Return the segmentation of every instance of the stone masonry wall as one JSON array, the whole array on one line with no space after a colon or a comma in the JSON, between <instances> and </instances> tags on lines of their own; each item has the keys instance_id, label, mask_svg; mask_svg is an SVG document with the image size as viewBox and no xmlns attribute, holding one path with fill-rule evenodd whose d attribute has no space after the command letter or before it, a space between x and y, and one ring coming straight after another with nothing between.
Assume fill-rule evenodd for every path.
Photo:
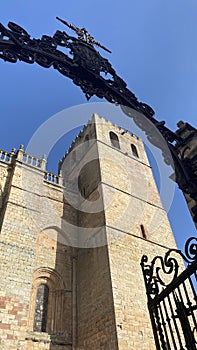
<instances>
[{"instance_id":1,"label":"stone masonry wall","mask_svg":"<svg viewBox=\"0 0 197 350\"><path fill-rule=\"evenodd\" d=\"M57 227L61 227L61 217L63 210L63 198L61 186L44 182L44 171L36 166L31 166L20 160L16 153L11 165L0 161L0 184L2 191L7 187L6 199L4 207L0 237L1 255L0 305L0 349L5 350L37 349L48 350L70 349L72 341L71 327L72 317L72 284L71 280L72 258L72 252L71 248L59 243ZM50 300L60 298L65 305L66 319L51 301L48 310L48 314L51 318L46 326L53 331L51 336L46 333L41 334L33 331L33 327L37 287L41 282L50 286ZM12 166L13 171L11 183L7 174L8 170ZM56 310L56 324L52 325L54 318L51 313ZM61 330L61 336L57 337L54 333ZM51 217L51 212L56 214Z\"/></svg>"},{"instance_id":2,"label":"stone masonry wall","mask_svg":"<svg viewBox=\"0 0 197 350\"><path fill-rule=\"evenodd\" d=\"M166 213L162 206L158 192L148 160L141 140L127 133L123 135L122 129L98 119L96 130L98 141L98 154L100 162L101 182L104 206L106 229L106 233L108 245L108 256L114 306L115 320L118 343L118 350L125 350L136 349L145 350L147 349L154 350L155 346L150 319L146 304L147 303L146 294L140 263L143 254L147 255L150 260L157 255L163 256L168 249L176 246L174 238L167 217ZM110 139L110 131L114 132L119 137L119 149L113 146ZM131 144L135 145L137 149L138 157L132 153ZM144 237L140 226L143 225L146 237Z\"/></svg>"},{"instance_id":3,"label":"stone masonry wall","mask_svg":"<svg viewBox=\"0 0 197 350\"><path fill-rule=\"evenodd\" d=\"M46 172L44 159L40 160L25 154L23 148L0 162L0 182L2 214L0 239L1 253L0 306L0 349L5 350L29 350L33 349L50 350L154 350L155 346L148 312L145 288L140 263L143 254L147 254L150 259L157 255L163 255L168 249L176 246L165 211L162 206L149 163L141 140L125 131L99 117L95 114L92 119L72 144L60 163L59 170L61 177ZM34 318L37 301L37 289L40 284L46 284L49 290L46 327L44 332L34 331ZM111 131L119 138L119 144L113 143L109 136ZM133 152L131 145L137 152Z\"/></svg>"}]
</instances>

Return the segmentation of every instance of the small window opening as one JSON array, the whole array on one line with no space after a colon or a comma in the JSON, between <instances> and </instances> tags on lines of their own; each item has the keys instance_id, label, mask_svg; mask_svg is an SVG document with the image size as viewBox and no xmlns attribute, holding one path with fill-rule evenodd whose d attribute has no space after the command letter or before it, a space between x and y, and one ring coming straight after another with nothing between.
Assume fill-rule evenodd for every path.
<instances>
[{"instance_id":1,"label":"small window opening","mask_svg":"<svg viewBox=\"0 0 197 350\"><path fill-rule=\"evenodd\" d=\"M133 144L131 144L131 148L133 156L137 157L138 159L139 157L138 152L136 146Z\"/></svg>"},{"instance_id":2,"label":"small window opening","mask_svg":"<svg viewBox=\"0 0 197 350\"><path fill-rule=\"evenodd\" d=\"M89 146L89 135L86 135L84 140L85 144L85 149L87 150Z\"/></svg>"},{"instance_id":3,"label":"small window opening","mask_svg":"<svg viewBox=\"0 0 197 350\"><path fill-rule=\"evenodd\" d=\"M145 239L147 239L147 236L145 230L144 225L140 225L141 233L142 233L142 237Z\"/></svg>"},{"instance_id":4,"label":"small window opening","mask_svg":"<svg viewBox=\"0 0 197 350\"><path fill-rule=\"evenodd\" d=\"M37 289L36 303L34 321L34 331L41 332L46 332L47 314L48 301L49 289L47 285L45 284L40 284Z\"/></svg>"},{"instance_id":5,"label":"small window opening","mask_svg":"<svg viewBox=\"0 0 197 350\"><path fill-rule=\"evenodd\" d=\"M112 146L118 149L120 149L119 139L117 135L113 132L111 132L109 133Z\"/></svg>"},{"instance_id":6,"label":"small window opening","mask_svg":"<svg viewBox=\"0 0 197 350\"><path fill-rule=\"evenodd\" d=\"M76 161L76 152L74 149L71 153L71 159L74 164Z\"/></svg>"},{"instance_id":7,"label":"small window opening","mask_svg":"<svg viewBox=\"0 0 197 350\"><path fill-rule=\"evenodd\" d=\"M85 138L86 143L87 142L88 145L89 141L89 135L86 135Z\"/></svg>"}]
</instances>

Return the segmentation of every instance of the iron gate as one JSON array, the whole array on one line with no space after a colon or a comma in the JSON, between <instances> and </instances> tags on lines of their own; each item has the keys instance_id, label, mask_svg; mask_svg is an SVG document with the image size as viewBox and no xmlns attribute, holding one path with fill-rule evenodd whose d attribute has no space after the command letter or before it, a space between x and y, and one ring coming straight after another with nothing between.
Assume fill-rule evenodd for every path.
<instances>
[{"instance_id":1,"label":"iron gate","mask_svg":"<svg viewBox=\"0 0 197 350\"><path fill-rule=\"evenodd\" d=\"M148 301L148 307L154 335L157 350L197 350L197 261L197 238L191 237L186 242L184 255L180 250L171 249L166 253L164 257L157 256L148 264L148 257L144 255L141 261L141 265L145 282L146 290ZM182 258L188 266L184 269Z\"/></svg>"}]
</instances>

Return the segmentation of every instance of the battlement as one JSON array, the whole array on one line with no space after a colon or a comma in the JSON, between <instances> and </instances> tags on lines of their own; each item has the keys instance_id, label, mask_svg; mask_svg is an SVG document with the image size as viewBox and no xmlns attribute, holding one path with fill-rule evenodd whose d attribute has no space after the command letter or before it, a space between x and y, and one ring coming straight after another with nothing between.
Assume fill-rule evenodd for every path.
<instances>
[{"instance_id":1,"label":"battlement","mask_svg":"<svg viewBox=\"0 0 197 350\"><path fill-rule=\"evenodd\" d=\"M18 162L34 170L37 170L43 172L43 181L55 185L62 185L61 168L65 158L71 155L70 159L71 165L77 162L77 160L81 158L82 153L84 153L84 150L87 151L91 140L96 140L118 150L127 156L135 157L137 159L147 164L148 162L144 149L142 140L127 130L114 124L110 121L101 116L100 116L95 112L72 142L69 148L58 164L58 174L47 171L46 167L47 163L46 155L43 155L41 159L34 155L28 154L25 150L22 144L17 151L14 147L10 153L4 150L0 150L0 164L9 165L13 165ZM77 149L78 146L84 144L86 148Z\"/></svg>"},{"instance_id":2,"label":"battlement","mask_svg":"<svg viewBox=\"0 0 197 350\"><path fill-rule=\"evenodd\" d=\"M113 129L113 131L121 135L123 135L129 139L132 143L133 139L141 141L141 140L138 136L123 128L122 127L112 123L111 121L107 119L102 116L100 116L96 113L94 113L92 117L90 122L93 123L98 124L102 124L106 125L106 126L109 130L112 129Z\"/></svg>"},{"instance_id":3,"label":"battlement","mask_svg":"<svg viewBox=\"0 0 197 350\"><path fill-rule=\"evenodd\" d=\"M92 117L88 121L87 123L83 128L72 142L69 148L66 152L65 156L73 150L80 142L84 140L87 135L88 134L89 134L91 129L94 124L98 126L100 124L104 124L109 130L112 129L113 129L113 131L119 133L117 134L123 135L129 139L132 143L133 139L142 141L141 140L139 137L125 129L117 125L112 123L111 121L107 119L102 116L100 116L96 113L93 113ZM95 133L94 136L96 136Z\"/></svg>"},{"instance_id":4,"label":"battlement","mask_svg":"<svg viewBox=\"0 0 197 350\"><path fill-rule=\"evenodd\" d=\"M111 147L116 147L121 152L128 156L134 156L136 157L139 153L141 156L140 160L148 165L148 161L144 149L142 140L134 134L125 129L114 124L110 121L101 116L94 112L92 116L87 123L72 142L69 148L64 155L60 161L58 166L59 172L64 161L70 154L71 162L73 157L76 160L75 152L72 151L77 151L78 158L80 158L79 152L80 153L78 146L86 143L87 147L90 140L96 140L105 144ZM71 155L72 152L74 153Z\"/></svg>"}]
</instances>

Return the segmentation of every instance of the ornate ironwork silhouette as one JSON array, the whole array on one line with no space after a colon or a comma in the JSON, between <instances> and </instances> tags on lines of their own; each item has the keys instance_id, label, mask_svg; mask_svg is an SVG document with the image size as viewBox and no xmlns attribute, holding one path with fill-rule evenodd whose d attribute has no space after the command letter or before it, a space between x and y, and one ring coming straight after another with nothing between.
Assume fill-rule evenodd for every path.
<instances>
[{"instance_id":1,"label":"ornate ironwork silhouette","mask_svg":"<svg viewBox=\"0 0 197 350\"><path fill-rule=\"evenodd\" d=\"M53 67L61 73L69 78L82 89L87 99L94 95L100 98L104 98L109 102L118 104L132 108L137 111L143 113L159 130L166 139L171 142L181 140L181 138L166 127L164 121L159 122L153 117L154 113L153 109L145 103L139 102L134 94L128 89L126 84L116 73L107 59L102 57L99 52L95 50L94 45L97 45L109 51L88 34L85 28L80 29L62 20L61 21L75 31L79 38L69 36L66 32L57 30L53 37L44 35L39 39L32 39L25 29L12 22L8 23L8 30L0 23L0 57L5 61L15 63L19 60L31 64L36 63L46 68ZM69 55L57 50L57 46L69 48ZM126 108L123 112L127 113Z\"/></svg>"},{"instance_id":2,"label":"ornate ironwork silhouette","mask_svg":"<svg viewBox=\"0 0 197 350\"><path fill-rule=\"evenodd\" d=\"M148 302L148 307L152 324L157 350L180 349L184 349L192 350L196 349L197 339L197 296L196 292L197 270L197 237L190 237L186 243L184 255L180 250L175 249L171 249L166 253L164 257L160 256L156 256L150 264L146 255L142 256L141 265L145 283ZM183 271L182 257L187 264L187 268Z\"/></svg>"},{"instance_id":3,"label":"ornate ironwork silhouette","mask_svg":"<svg viewBox=\"0 0 197 350\"><path fill-rule=\"evenodd\" d=\"M181 136L167 128L164 121L159 121L154 118L154 112L152 108L146 104L138 101L134 93L129 90L124 80L119 77L108 60L100 55L93 46L96 45L109 52L109 50L98 42L89 34L85 28L79 28L57 17L61 22L76 32L78 38L69 35L64 31L57 30L53 36L44 35L39 39L31 38L27 31L20 26L10 21L7 29L0 23L0 58L11 63L15 63L19 60L31 64L36 63L43 67L47 68L52 67L57 70L62 74L72 80L74 84L80 87L88 100L94 95L100 98L104 98L108 101L120 105L125 114L134 119L135 123L146 133L147 137L151 143L162 150L164 159L167 164L171 163L166 152L166 145L162 144L161 139L155 132L155 126L166 141L174 162L175 168L176 181L182 191L190 196L196 203L194 207L194 219L197 223L197 157L191 161L183 156L181 160L177 150L185 141ZM57 48L60 47L65 48L69 50L68 55ZM176 147L171 143L176 142ZM135 111L141 113L133 113L133 109Z\"/></svg>"},{"instance_id":4,"label":"ornate ironwork silhouette","mask_svg":"<svg viewBox=\"0 0 197 350\"><path fill-rule=\"evenodd\" d=\"M55 18L70 28L75 31L78 36L78 39L84 41L88 44L93 45L91 46L96 45L101 48L110 53L112 52L104 46L102 45L93 38L83 26L83 28L79 28L74 25L67 22L68 21L63 20L58 17Z\"/></svg>"}]
</instances>

